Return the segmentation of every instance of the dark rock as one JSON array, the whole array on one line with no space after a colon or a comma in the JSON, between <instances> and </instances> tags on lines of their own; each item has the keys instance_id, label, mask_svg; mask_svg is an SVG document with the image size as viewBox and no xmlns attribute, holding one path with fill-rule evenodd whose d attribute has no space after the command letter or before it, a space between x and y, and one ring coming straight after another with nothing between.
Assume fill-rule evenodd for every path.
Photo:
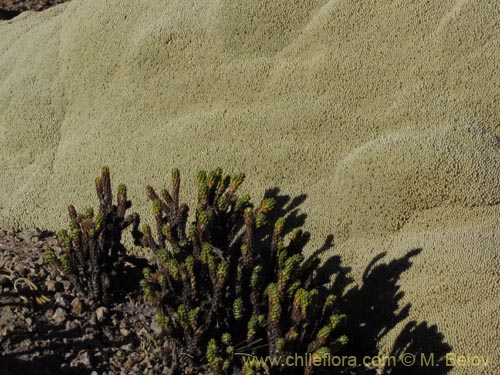
<instances>
[{"instance_id":1,"label":"dark rock","mask_svg":"<svg viewBox=\"0 0 500 375\"><path fill-rule=\"evenodd\" d=\"M80 352L76 358L72 361L71 362L70 366L73 367L80 367L78 366L90 367L92 364L90 360L90 357L88 352Z\"/></svg>"},{"instance_id":2,"label":"dark rock","mask_svg":"<svg viewBox=\"0 0 500 375\"><path fill-rule=\"evenodd\" d=\"M38 276L43 279L44 278L47 276L47 273L45 269L43 268L41 268L38 273Z\"/></svg>"},{"instance_id":3,"label":"dark rock","mask_svg":"<svg viewBox=\"0 0 500 375\"><path fill-rule=\"evenodd\" d=\"M74 320L75 321L67 321L65 327L66 330L70 331L78 328L79 326L78 321Z\"/></svg>"},{"instance_id":4,"label":"dark rock","mask_svg":"<svg viewBox=\"0 0 500 375\"><path fill-rule=\"evenodd\" d=\"M10 277L9 279L6 275L4 275L0 274L0 286L9 284L10 283L11 283Z\"/></svg>"}]
</instances>

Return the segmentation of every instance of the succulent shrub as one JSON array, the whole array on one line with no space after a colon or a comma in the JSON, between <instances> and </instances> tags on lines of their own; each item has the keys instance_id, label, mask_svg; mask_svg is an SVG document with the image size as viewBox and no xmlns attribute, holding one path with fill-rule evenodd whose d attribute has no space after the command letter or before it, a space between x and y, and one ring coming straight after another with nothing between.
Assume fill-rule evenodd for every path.
<instances>
[{"instance_id":1,"label":"succulent shrub","mask_svg":"<svg viewBox=\"0 0 500 375\"><path fill-rule=\"evenodd\" d=\"M179 203L180 175L176 168L172 173L172 190L163 189L159 195L150 185L145 190L151 202L156 228L145 225L134 236L137 244L150 248L154 252L157 265L154 269L145 269L142 285L146 297L158 306L157 322L163 327L167 339L172 341L192 364L207 364L214 374L228 374L241 371L245 374L254 374L259 366L256 362L244 361L244 356L270 356L274 358L295 354L321 356L337 350L346 343L347 337L338 335L336 328L344 317L335 310L335 297L324 278L316 277L317 261L305 260L302 253L305 235L300 228L293 229L285 236L285 218L278 219L271 228L267 221L275 203L274 199L265 197L257 207L253 205L248 195L238 196L238 190L245 178L244 174L225 175L220 168L207 173L202 171L197 174L198 196L192 223L188 223L188 205ZM279 366L273 369L273 373L288 372L310 373L314 367L288 368Z\"/></svg>"},{"instance_id":2,"label":"succulent shrub","mask_svg":"<svg viewBox=\"0 0 500 375\"><path fill-rule=\"evenodd\" d=\"M99 208L96 214L92 208L88 208L84 213L78 213L73 205L69 205L68 210L70 221L68 230L62 230L57 233L58 239L63 249L62 254L58 256L52 248L48 247L45 252L45 259L51 264L67 275L78 292L89 300L92 305L104 305L109 303L113 279L123 266L125 255L125 248L122 243L122 234L125 229L132 224L137 225L140 216L134 213L126 216L126 211L132 204L127 198L127 190L125 185L119 184L117 194L117 204L113 204L112 192L109 171L108 167L102 167L101 176L96 179L96 190L99 201Z\"/></svg>"}]
</instances>

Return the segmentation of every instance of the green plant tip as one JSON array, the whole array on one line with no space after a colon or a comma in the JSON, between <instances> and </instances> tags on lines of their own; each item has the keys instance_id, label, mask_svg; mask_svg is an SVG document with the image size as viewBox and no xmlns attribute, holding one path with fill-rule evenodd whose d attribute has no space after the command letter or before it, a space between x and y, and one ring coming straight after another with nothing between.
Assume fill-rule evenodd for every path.
<instances>
[{"instance_id":1,"label":"green plant tip","mask_svg":"<svg viewBox=\"0 0 500 375\"><path fill-rule=\"evenodd\" d=\"M263 212L266 213L267 213L273 209L275 205L275 199L273 198L268 198L263 200L260 207Z\"/></svg>"},{"instance_id":2,"label":"green plant tip","mask_svg":"<svg viewBox=\"0 0 500 375\"><path fill-rule=\"evenodd\" d=\"M334 314L330 316L329 323L330 323L329 325L331 329L335 329L342 321L347 316L344 314Z\"/></svg>"},{"instance_id":3,"label":"green plant tip","mask_svg":"<svg viewBox=\"0 0 500 375\"><path fill-rule=\"evenodd\" d=\"M97 213L94 218L94 223L96 227L96 230L100 230L102 227L104 220L104 218L102 214L101 213Z\"/></svg>"},{"instance_id":4,"label":"green plant tip","mask_svg":"<svg viewBox=\"0 0 500 375\"><path fill-rule=\"evenodd\" d=\"M167 223L162 226L162 234L168 238L170 238L172 235L172 233L170 225Z\"/></svg>"},{"instance_id":5,"label":"green plant tip","mask_svg":"<svg viewBox=\"0 0 500 375\"><path fill-rule=\"evenodd\" d=\"M206 171L205 171L202 170L197 172L197 180L199 184L200 185L205 184L207 180L207 178Z\"/></svg>"},{"instance_id":6,"label":"green plant tip","mask_svg":"<svg viewBox=\"0 0 500 375\"><path fill-rule=\"evenodd\" d=\"M264 213L258 213L255 218L255 224L256 228L260 228L264 226L267 222L266 217Z\"/></svg>"},{"instance_id":7,"label":"green plant tip","mask_svg":"<svg viewBox=\"0 0 500 375\"><path fill-rule=\"evenodd\" d=\"M281 217L277 219L275 223L275 228L279 230L280 230L284 227L285 221L286 220L282 217Z\"/></svg>"},{"instance_id":8,"label":"green plant tip","mask_svg":"<svg viewBox=\"0 0 500 375\"><path fill-rule=\"evenodd\" d=\"M221 342L226 345L230 345L231 343L232 337L231 339L231 334L227 332L226 332L222 334L221 338Z\"/></svg>"},{"instance_id":9,"label":"green plant tip","mask_svg":"<svg viewBox=\"0 0 500 375\"><path fill-rule=\"evenodd\" d=\"M221 261L221 263L219 263L217 270L217 277L219 280L223 280L227 277L228 269L228 263L224 261Z\"/></svg>"},{"instance_id":10,"label":"green plant tip","mask_svg":"<svg viewBox=\"0 0 500 375\"><path fill-rule=\"evenodd\" d=\"M236 320L240 320L243 316L243 300L240 298L236 298L233 304L233 315L235 319Z\"/></svg>"},{"instance_id":11,"label":"green plant tip","mask_svg":"<svg viewBox=\"0 0 500 375\"><path fill-rule=\"evenodd\" d=\"M258 266L255 266L252 272L251 278L250 280L250 284L252 287L253 288L257 287L260 283L261 279L262 267L261 265L256 265Z\"/></svg>"},{"instance_id":12,"label":"green plant tip","mask_svg":"<svg viewBox=\"0 0 500 375\"><path fill-rule=\"evenodd\" d=\"M127 192L127 188L125 184L119 184L118 187L117 191L119 196L126 196Z\"/></svg>"},{"instance_id":13,"label":"green plant tip","mask_svg":"<svg viewBox=\"0 0 500 375\"><path fill-rule=\"evenodd\" d=\"M92 207L88 207L85 211L85 218L90 219L94 217L94 209Z\"/></svg>"},{"instance_id":14,"label":"green plant tip","mask_svg":"<svg viewBox=\"0 0 500 375\"><path fill-rule=\"evenodd\" d=\"M156 215L160 214L161 212L161 201L158 199L157 199L153 201L152 210L153 214Z\"/></svg>"},{"instance_id":15,"label":"green plant tip","mask_svg":"<svg viewBox=\"0 0 500 375\"><path fill-rule=\"evenodd\" d=\"M285 343L286 343L284 338L278 338L275 343L277 349L279 350L283 350L285 347Z\"/></svg>"},{"instance_id":16,"label":"green plant tip","mask_svg":"<svg viewBox=\"0 0 500 375\"><path fill-rule=\"evenodd\" d=\"M317 338L326 339L327 339L330 334L332 329L331 328L329 325L323 327L318 331Z\"/></svg>"},{"instance_id":17,"label":"green plant tip","mask_svg":"<svg viewBox=\"0 0 500 375\"><path fill-rule=\"evenodd\" d=\"M179 169L175 168L173 169L172 169L171 173L171 177L173 181L179 180L180 178L180 173Z\"/></svg>"},{"instance_id":18,"label":"green plant tip","mask_svg":"<svg viewBox=\"0 0 500 375\"><path fill-rule=\"evenodd\" d=\"M189 311L189 313L188 320L189 318L189 323L191 326L195 326L197 325L200 309L201 308L197 307Z\"/></svg>"},{"instance_id":19,"label":"green plant tip","mask_svg":"<svg viewBox=\"0 0 500 375\"><path fill-rule=\"evenodd\" d=\"M243 196L239 198L238 198L235 204L235 210L240 211L238 210L244 209L250 206L251 205L250 202L251 200L250 195L247 194Z\"/></svg>"},{"instance_id":20,"label":"green plant tip","mask_svg":"<svg viewBox=\"0 0 500 375\"><path fill-rule=\"evenodd\" d=\"M245 174L240 172L230 177L230 189L233 191L237 190L245 180Z\"/></svg>"}]
</instances>

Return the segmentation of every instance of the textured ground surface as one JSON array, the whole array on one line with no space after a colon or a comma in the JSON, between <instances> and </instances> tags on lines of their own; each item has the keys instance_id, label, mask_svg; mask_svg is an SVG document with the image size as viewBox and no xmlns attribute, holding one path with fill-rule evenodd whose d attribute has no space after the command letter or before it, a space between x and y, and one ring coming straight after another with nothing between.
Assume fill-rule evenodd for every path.
<instances>
[{"instance_id":1,"label":"textured ground surface","mask_svg":"<svg viewBox=\"0 0 500 375\"><path fill-rule=\"evenodd\" d=\"M177 357L177 367L172 368L170 345L159 325L154 321L155 307L145 301L138 287L143 268L149 261L149 266L154 267L154 257L135 259L136 267L127 262L122 278L116 280L120 289L114 289L112 301L107 307L90 307L89 301L79 295L67 277L46 264L43 258L44 250L48 245L57 252L62 251L54 233L31 228L26 228L17 232L0 230L0 375L23 375L27 374L46 375L54 374L77 375L215 375L206 364L193 365L181 351ZM360 366L354 368L350 367L339 369L335 373L341 375L380 375L375 368ZM331 368L316 368L314 374L331 374ZM237 351L241 353L249 351L245 343L241 343ZM405 374L391 370L381 375ZM256 371L254 375L264 375L269 373L262 370Z\"/></svg>"},{"instance_id":2,"label":"textured ground surface","mask_svg":"<svg viewBox=\"0 0 500 375\"><path fill-rule=\"evenodd\" d=\"M70 201L85 207L94 199L93 180L102 164L110 165L114 181L127 182L132 200L146 214L145 183L161 186L174 165L191 179L197 169L221 166L228 170L241 169L249 175L245 188L256 196L275 184L289 195L308 194L301 208L308 214L307 227L313 234L311 250L333 232L336 237L333 252L341 255L358 283L365 268L378 253L387 252L384 262L403 258L412 248L423 248L400 277L400 306L411 304L408 317L400 321L384 339L380 350L388 351L392 340L411 320L436 324L455 353L489 356L490 366L479 373L497 375L500 371L499 269L500 217L500 107L500 45L499 2L458 0L428 1L306 1L297 3L223 0L202 2L145 0L135 2L78 0L37 14L28 13L0 24L0 227L33 225L54 230L66 222L65 207ZM470 374L476 369L454 368L456 374ZM188 188L185 199L193 199Z\"/></svg>"},{"instance_id":3,"label":"textured ground surface","mask_svg":"<svg viewBox=\"0 0 500 375\"><path fill-rule=\"evenodd\" d=\"M108 309L90 309L83 299L76 297L76 292L69 282L43 262L43 251L46 245L58 249L58 244L53 234L33 229L26 229L17 233L0 230L0 375L44 374L98 374L107 375L124 373L135 374L160 374L164 369L155 331L151 327L154 311L152 307L141 302L136 291L129 294L127 298L118 295Z\"/></svg>"}]
</instances>

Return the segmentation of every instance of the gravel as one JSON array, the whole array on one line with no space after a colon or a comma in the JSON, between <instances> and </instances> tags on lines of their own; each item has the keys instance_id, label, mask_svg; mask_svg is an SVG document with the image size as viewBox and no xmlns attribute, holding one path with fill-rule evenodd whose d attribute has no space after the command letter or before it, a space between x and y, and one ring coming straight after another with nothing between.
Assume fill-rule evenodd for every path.
<instances>
[{"instance_id":1,"label":"gravel","mask_svg":"<svg viewBox=\"0 0 500 375\"><path fill-rule=\"evenodd\" d=\"M43 257L45 247L50 246L57 252L62 251L54 234L31 228L15 233L0 229L0 375L29 374L90 374L92 370L100 374L139 374L148 373L150 367L163 368L166 356L159 351L158 338L159 333L149 329L154 313L153 307L143 302L139 290L129 290L128 299L118 295L109 306L92 310L86 300L78 294L59 272L45 265ZM36 290L32 290L19 280L23 276L35 285Z\"/></svg>"}]
</instances>

